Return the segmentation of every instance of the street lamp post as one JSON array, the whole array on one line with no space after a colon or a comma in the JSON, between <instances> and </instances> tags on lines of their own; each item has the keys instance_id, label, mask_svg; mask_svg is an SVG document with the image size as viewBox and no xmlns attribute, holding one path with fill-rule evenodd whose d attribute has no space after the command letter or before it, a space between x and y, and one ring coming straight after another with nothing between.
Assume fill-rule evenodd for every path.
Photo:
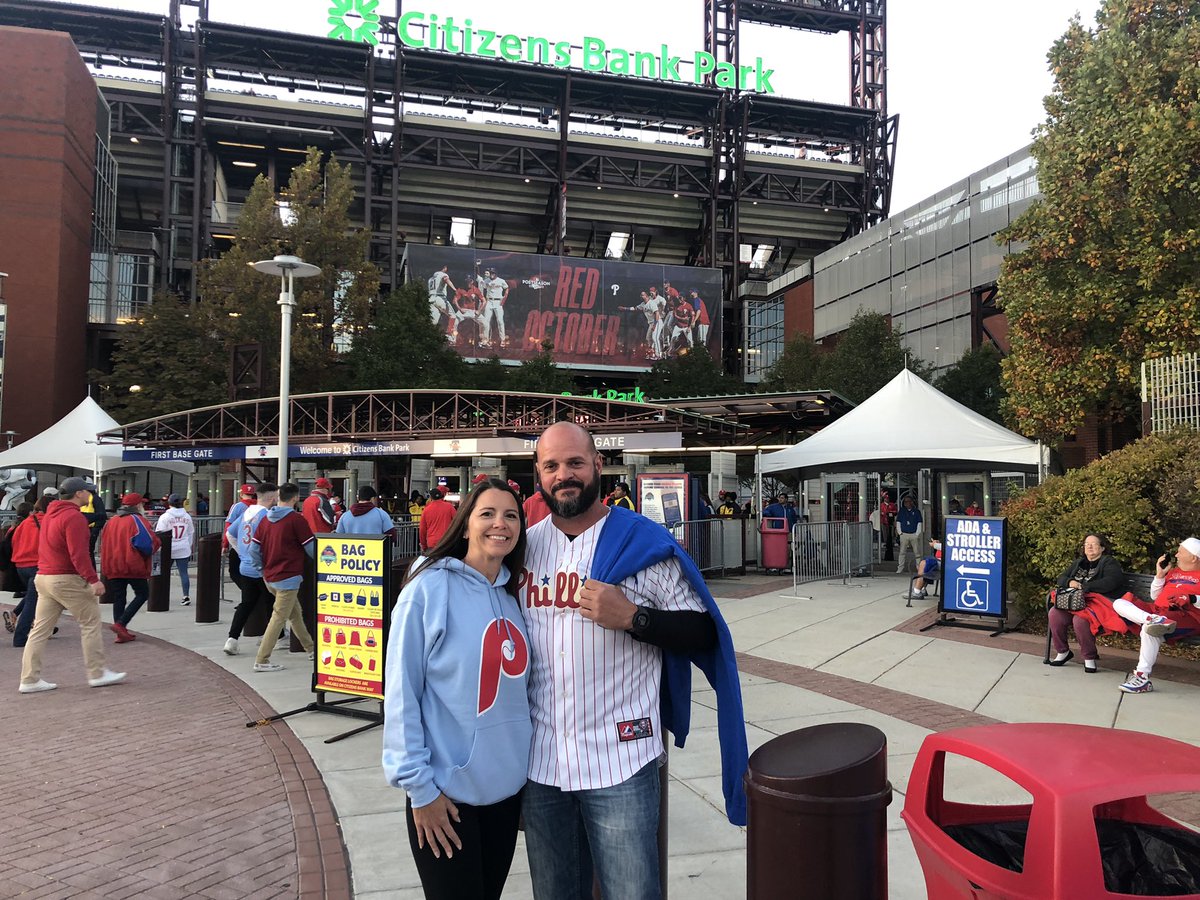
<instances>
[{"instance_id":1,"label":"street lamp post","mask_svg":"<svg viewBox=\"0 0 1200 900\"><path fill-rule=\"evenodd\" d=\"M279 255L270 260L257 261L249 264L261 273L280 276L281 286L278 303L281 310L279 425L279 442L278 481L281 485L286 482L288 465L290 366L291 340L291 326L294 306L293 279L315 276L321 272L319 267L306 263L298 257L287 255Z\"/></svg>"}]
</instances>

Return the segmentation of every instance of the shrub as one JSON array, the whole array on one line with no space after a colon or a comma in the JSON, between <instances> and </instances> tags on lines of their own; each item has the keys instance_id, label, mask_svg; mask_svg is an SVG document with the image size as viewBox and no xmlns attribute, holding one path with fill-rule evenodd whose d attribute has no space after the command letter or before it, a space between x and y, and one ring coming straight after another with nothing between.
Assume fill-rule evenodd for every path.
<instances>
[{"instance_id":1,"label":"shrub","mask_svg":"<svg viewBox=\"0 0 1200 900\"><path fill-rule=\"evenodd\" d=\"M1009 591L1025 614L1044 614L1044 591L1080 553L1083 536L1094 530L1109 536L1113 554L1127 571L1152 571L1154 561L1164 550L1173 549L1184 537L1200 534L1200 433L1188 430L1144 438L1106 456L1089 466L1053 477L1006 502L1001 513L1009 518Z\"/></svg>"}]
</instances>

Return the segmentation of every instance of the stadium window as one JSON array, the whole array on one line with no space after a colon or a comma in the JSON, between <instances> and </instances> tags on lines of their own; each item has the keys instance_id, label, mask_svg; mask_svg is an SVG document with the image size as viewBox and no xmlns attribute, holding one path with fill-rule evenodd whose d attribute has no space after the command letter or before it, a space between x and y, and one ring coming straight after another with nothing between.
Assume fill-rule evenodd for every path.
<instances>
[{"instance_id":1,"label":"stadium window","mask_svg":"<svg viewBox=\"0 0 1200 900\"><path fill-rule=\"evenodd\" d=\"M474 221L472 218L462 217L452 217L450 229L450 241L453 246L471 246L473 241Z\"/></svg>"},{"instance_id":2,"label":"stadium window","mask_svg":"<svg viewBox=\"0 0 1200 900\"><path fill-rule=\"evenodd\" d=\"M750 269L765 270L775 250L773 245L759 244L754 251L750 263Z\"/></svg>"},{"instance_id":3,"label":"stadium window","mask_svg":"<svg viewBox=\"0 0 1200 900\"><path fill-rule=\"evenodd\" d=\"M631 237L630 233L618 232L611 232L605 253L605 258L618 259L625 259L627 250L630 248Z\"/></svg>"}]
</instances>

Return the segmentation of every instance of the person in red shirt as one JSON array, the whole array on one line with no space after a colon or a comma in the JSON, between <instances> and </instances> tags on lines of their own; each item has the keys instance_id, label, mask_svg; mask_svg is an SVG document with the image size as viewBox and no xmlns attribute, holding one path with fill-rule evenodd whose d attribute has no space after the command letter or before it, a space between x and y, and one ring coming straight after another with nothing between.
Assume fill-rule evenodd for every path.
<instances>
[{"instance_id":1,"label":"person in red shirt","mask_svg":"<svg viewBox=\"0 0 1200 900\"><path fill-rule=\"evenodd\" d=\"M302 504L302 515L313 534L333 533L336 522L336 517L330 499L333 487L329 479L321 477L316 480L314 489Z\"/></svg>"},{"instance_id":2,"label":"person in red shirt","mask_svg":"<svg viewBox=\"0 0 1200 900\"><path fill-rule=\"evenodd\" d=\"M547 504L540 485L535 485L535 489L528 499L523 503L523 509L526 519L527 528L550 516L551 512Z\"/></svg>"},{"instance_id":3,"label":"person in red shirt","mask_svg":"<svg viewBox=\"0 0 1200 900\"><path fill-rule=\"evenodd\" d=\"M42 526L38 558L38 598L36 618L23 654L19 693L32 693L53 690L58 686L41 678L43 652L62 611L70 611L79 625L84 659L90 687L100 687L124 681L125 673L112 672L106 666L101 633L101 620L98 600L105 592L91 559L88 523L80 509L92 501L92 494L98 494L98 488L79 477L69 477L59 485L60 499L50 504Z\"/></svg>"},{"instance_id":4,"label":"person in red shirt","mask_svg":"<svg viewBox=\"0 0 1200 900\"><path fill-rule=\"evenodd\" d=\"M964 512L968 516L983 516L983 510L979 505L977 500L973 499Z\"/></svg>"},{"instance_id":5,"label":"person in red shirt","mask_svg":"<svg viewBox=\"0 0 1200 900\"><path fill-rule=\"evenodd\" d=\"M292 482L280 486L278 505L270 509L252 536L249 551L254 563L262 572L264 584L275 599L270 620L262 637L253 670L257 672L277 671L285 668L280 664L271 662L270 658L285 625L290 623L293 632L311 658L316 646L305 624L299 596L307 558L315 556L315 537L304 517L296 513L295 507L300 487Z\"/></svg>"},{"instance_id":6,"label":"person in red shirt","mask_svg":"<svg viewBox=\"0 0 1200 900\"><path fill-rule=\"evenodd\" d=\"M41 528L48 505L57 497L57 489L54 495L42 495L29 515L21 519L12 532L12 562L25 593L24 597L13 612L15 618L13 644L14 648L22 648L26 645L29 633L34 621L37 603L36 575ZM5 613L6 626L10 616Z\"/></svg>"},{"instance_id":7,"label":"person in red shirt","mask_svg":"<svg viewBox=\"0 0 1200 900\"><path fill-rule=\"evenodd\" d=\"M449 526L456 512L455 507L443 499L443 491L436 487L429 491L429 500L424 507L419 526L419 544L422 551L427 550L436 545Z\"/></svg>"},{"instance_id":8,"label":"person in red shirt","mask_svg":"<svg viewBox=\"0 0 1200 900\"><path fill-rule=\"evenodd\" d=\"M101 566L107 591L113 604L113 624L109 627L116 635L116 644L134 640L136 636L126 627L148 598L152 559L161 547L160 539L144 517L144 497L138 493L127 493L122 497L121 506L115 515L108 519L103 529L101 547ZM141 530L148 532L152 547L150 555L143 555L134 548L132 540L139 530L139 522ZM129 588L133 590L134 601L126 608L126 595Z\"/></svg>"}]
</instances>

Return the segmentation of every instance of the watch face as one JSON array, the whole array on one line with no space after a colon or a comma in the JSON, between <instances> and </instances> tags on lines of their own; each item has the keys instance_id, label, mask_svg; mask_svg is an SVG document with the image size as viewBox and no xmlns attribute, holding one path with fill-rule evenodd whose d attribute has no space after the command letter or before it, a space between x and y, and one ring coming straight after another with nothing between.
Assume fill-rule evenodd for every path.
<instances>
[{"instance_id":1,"label":"watch face","mask_svg":"<svg viewBox=\"0 0 1200 900\"><path fill-rule=\"evenodd\" d=\"M650 617L647 612L643 610L639 610L635 615L633 619L633 626L638 629L643 629L648 626Z\"/></svg>"}]
</instances>

